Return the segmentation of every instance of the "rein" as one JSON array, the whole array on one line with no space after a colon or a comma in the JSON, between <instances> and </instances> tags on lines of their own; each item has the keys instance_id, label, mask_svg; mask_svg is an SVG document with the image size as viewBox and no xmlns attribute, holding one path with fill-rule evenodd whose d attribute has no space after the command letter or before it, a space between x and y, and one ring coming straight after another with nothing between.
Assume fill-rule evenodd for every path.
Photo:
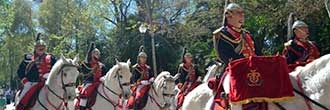
<instances>
[{"instance_id":1,"label":"rein","mask_svg":"<svg viewBox=\"0 0 330 110\"><path fill-rule=\"evenodd\" d=\"M73 67L78 68L80 67L72 64L65 64L60 68L61 82L62 88L64 92L63 97L62 97L55 92L47 85L43 88L46 90L46 95L45 93L46 97L47 103L49 103L54 109L59 110L62 105L68 110L69 109L67 105L68 102L67 102L65 97L67 97L67 92L66 87L71 87L75 86L75 83L71 83L65 84L63 79L64 75L64 73L63 68L66 67ZM58 105L60 106L55 106L54 103L53 105L49 99L48 91L54 95L63 102L62 103L62 104ZM48 110L46 106L40 102L40 100L38 97L38 102L44 109Z\"/></svg>"},{"instance_id":2,"label":"rein","mask_svg":"<svg viewBox=\"0 0 330 110\"><path fill-rule=\"evenodd\" d=\"M295 78L296 78L296 83L297 81L300 90L302 90L300 91L294 88L294 90L293 88L294 92L301 96L305 99L306 106L308 107L308 110L312 110L312 108L310 104L307 102L310 102L321 108L325 110L330 110L330 109L316 101L312 99L302 92L300 92L303 91L301 80L299 76L300 72ZM287 110L279 104L277 103L274 104L282 110Z\"/></svg>"},{"instance_id":3,"label":"rein","mask_svg":"<svg viewBox=\"0 0 330 110\"><path fill-rule=\"evenodd\" d=\"M160 108L158 109L163 109L167 107L166 102L165 103L165 105L160 105L158 101L155 99L153 95L149 95L152 101L156 103L155 104ZM174 94L168 93L164 93L164 92L163 90L162 97L165 102L166 101L165 98L166 97L173 97L176 95ZM151 88L157 97L159 96L155 89L156 88L152 85L150 86L153 88Z\"/></svg>"},{"instance_id":4,"label":"rein","mask_svg":"<svg viewBox=\"0 0 330 110\"><path fill-rule=\"evenodd\" d=\"M121 95L122 94L117 93L109 88L110 87L105 86L103 82L102 85L103 94L99 93L101 92L97 90L97 93L108 102L113 105L116 110L116 107L123 108L123 105L120 104L118 99L117 103L114 103L116 102L110 99L110 98L106 93L104 89L104 88L109 91L113 94L119 97L120 99ZM117 76L117 80L122 93L124 93L123 86L129 86L130 83L129 82L123 83L121 83L121 79L120 81L119 76ZM116 73L116 75L118 75L120 70L119 68Z\"/></svg>"}]
</instances>

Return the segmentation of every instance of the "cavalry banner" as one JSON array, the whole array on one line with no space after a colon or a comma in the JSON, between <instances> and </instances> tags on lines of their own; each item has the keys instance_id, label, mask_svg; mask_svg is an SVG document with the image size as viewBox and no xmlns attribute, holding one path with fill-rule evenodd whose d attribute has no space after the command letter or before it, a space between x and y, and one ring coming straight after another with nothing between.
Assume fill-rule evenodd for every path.
<instances>
[{"instance_id":1,"label":"cavalry banner","mask_svg":"<svg viewBox=\"0 0 330 110\"><path fill-rule=\"evenodd\" d=\"M230 76L230 89L229 100L231 104L236 105L246 104L252 102L279 102L283 101L292 100L294 96L293 91L293 87L290 80L288 66L284 57L280 56L267 57L261 56L256 56L258 57L253 57L235 60L230 63L227 69L227 72Z\"/></svg>"}]
</instances>

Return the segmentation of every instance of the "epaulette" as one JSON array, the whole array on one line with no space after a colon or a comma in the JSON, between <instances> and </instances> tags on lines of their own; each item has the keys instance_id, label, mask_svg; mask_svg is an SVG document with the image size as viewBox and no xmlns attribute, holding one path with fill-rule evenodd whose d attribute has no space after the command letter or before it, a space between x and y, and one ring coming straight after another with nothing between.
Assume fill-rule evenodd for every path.
<instances>
[{"instance_id":1,"label":"epaulette","mask_svg":"<svg viewBox=\"0 0 330 110\"><path fill-rule=\"evenodd\" d=\"M243 31L250 34L251 33L247 30L243 28L242 31Z\"/></svg>"},{"instance_id":2,"label":"epaulette","mask_svg":"<svg viewBox=\"0 0 330 110\"><path fill-rule=\"evenodd\" d=\"M29 53L25 53L27 54L24 54L24 61L27 62L31 62L33 58L32 59L33 55Z\"/></svg>"},{"instance_id":3,"label":"epaulette","mask_svg":"<svg viewBox=\"0 0 330 110\"><path fill-rule=\"evenodd\" d=\"M291 45L293 41L294 40L290 40L285 43L284 44L285 47L287 47Z\"/></svg>"},{"instance_id":4,"label":"epaulette","mask_svg":"<svg viewBox=\"0 0 330 110\"><path fill-rule=\"evenodd\" d=\"M180 66L178 67L183 67L185 65L182 63L178 65Z\"/></svg>"},{"instance_id":5,"label":"epaulette","mask_svg":"<svg viewBox=\"0 0 330 110\"><path fill-rule=\"evenodd\" d=\"M137 64L136 64L131 67L135 68L139 65Z\"/></svg>"},{"instance_id":6,"label":"epaulette","mask_svg":"<svg viewBox=\"0 0 330 110\"><path fill-rule=\"evenodd\" d=\"M222 32L220 31L225 27L221 27L217 29L212 33L214 35L220 33L218 32Z\"/></svg>"},{"instance_id":7,"label":"epaulette","mask_svg":"<svg viewBox=\"0 0 330 110\"><path fill-rule=\"evenodd\" d=\"M308 40L308 43L312 45L315 45L316 43L317 42L313 41Z\"/></svg>"},{"instance_id":8,"label":"epaulette","mask_svg":"<svg viewBox=\"0 0 330 110\"><path fill-rule=\"evenodd\" d=\"M145 66L149 69L150 69L152 68L148 65Z\"/></svg>"}]
</instances>

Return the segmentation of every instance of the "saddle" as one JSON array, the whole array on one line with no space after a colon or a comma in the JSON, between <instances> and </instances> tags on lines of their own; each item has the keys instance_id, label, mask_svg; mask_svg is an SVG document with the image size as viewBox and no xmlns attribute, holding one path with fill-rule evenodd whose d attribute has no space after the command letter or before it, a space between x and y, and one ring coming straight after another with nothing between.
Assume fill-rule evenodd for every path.
<instances>
[{"instance_id":1,"label":"saddle","mask_svg":"<svg viewBox=\"0 0 330 110\"><path fill-rule=\"evenodd\" d=\"M127 103L128 103L128 108L131 109L135 109L133 110L139 109L139 110L144 108L146 106L148 99L149 96L148 91L145 92L141 98L137 99L135 99L136 95L136 91L137 93L136 89L138 88L134 87L132 95L130 96ZM148 90L150 90L149 88Z\"/></svg>"},{"instance_id":2,"label":"saddle","mask_svg":"<svg viewBox=\"0 0 330 110\"><path fill-rule=\"evenodd\" d=\"M253 57L241 59L236 60L231 62L227 68L227 71L220 77L209 80L208 84L209 88L217 92L215 99L215 103L225 108L228 107L229 103L233 105L243 105L243 110L257 108L258 110L262 110L267 109L267 102L279 102L283 101L292 100L293 96L293 88L289 79L288 70L285 58L280 56L268 57L259 56L257 57ZM223 82L226 76L229 76L228 79L230 81L229 86L229 94L223 95L224 89L222 86L224 82Z\"/></svg>"},{"instance_id":3,"label":"saddle","mask_svg":"<svg viewBox=\"0 0 330 110\"><path fill-rule=\"evenodd\" d=\"M17 110L30 110L30 108L31 108L35 105L38 98L38 96L42 88L44 87L45 83L40 82L40 83L37 84L29 89L25 95L21 100L20 98L20 102L17 104L16 109ZM19 95L21 95L20 93Z\"/></svg>"},{"instance_id":4,"label":"saddle","mask_svg":"<svg viewBox=\"0 0 330 110\"><path fill-rule=\"evenodd\" d=\"M97 95L97 89L98 85L95 90L94 88L92 92L90 95L87 99L87 101L86 108L90 108L95 104ZM81 97L77 97L77 103L76 101L75 106L76 110L80 108L79 107ZM80 94L83 90L83 87L80 86L77 88L79 92Z\"/></svg>"}]
</instances>

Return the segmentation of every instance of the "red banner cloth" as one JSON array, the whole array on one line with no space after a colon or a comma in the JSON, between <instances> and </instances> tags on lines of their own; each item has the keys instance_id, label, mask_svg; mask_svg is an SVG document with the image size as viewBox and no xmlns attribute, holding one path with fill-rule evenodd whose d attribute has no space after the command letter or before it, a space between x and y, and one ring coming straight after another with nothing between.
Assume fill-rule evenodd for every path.
<instances>
[{"instance_id":1,"label":"red banner cloth","mask_svg":"<svg viewBox=\"0 0 330 110\"><path fill-rule=\"evenodd\" d=\"M285 101L292 100L294 96L293 91L293 87L290 80L288 66L284 57L280 56L264 57L266 56L257 56L236 60L231 62L228 67L227 71L230 76L230 90L229 99L231 104L236 105L246 104L250 102L280 102Z\"/></svg>"}]
</instances>

